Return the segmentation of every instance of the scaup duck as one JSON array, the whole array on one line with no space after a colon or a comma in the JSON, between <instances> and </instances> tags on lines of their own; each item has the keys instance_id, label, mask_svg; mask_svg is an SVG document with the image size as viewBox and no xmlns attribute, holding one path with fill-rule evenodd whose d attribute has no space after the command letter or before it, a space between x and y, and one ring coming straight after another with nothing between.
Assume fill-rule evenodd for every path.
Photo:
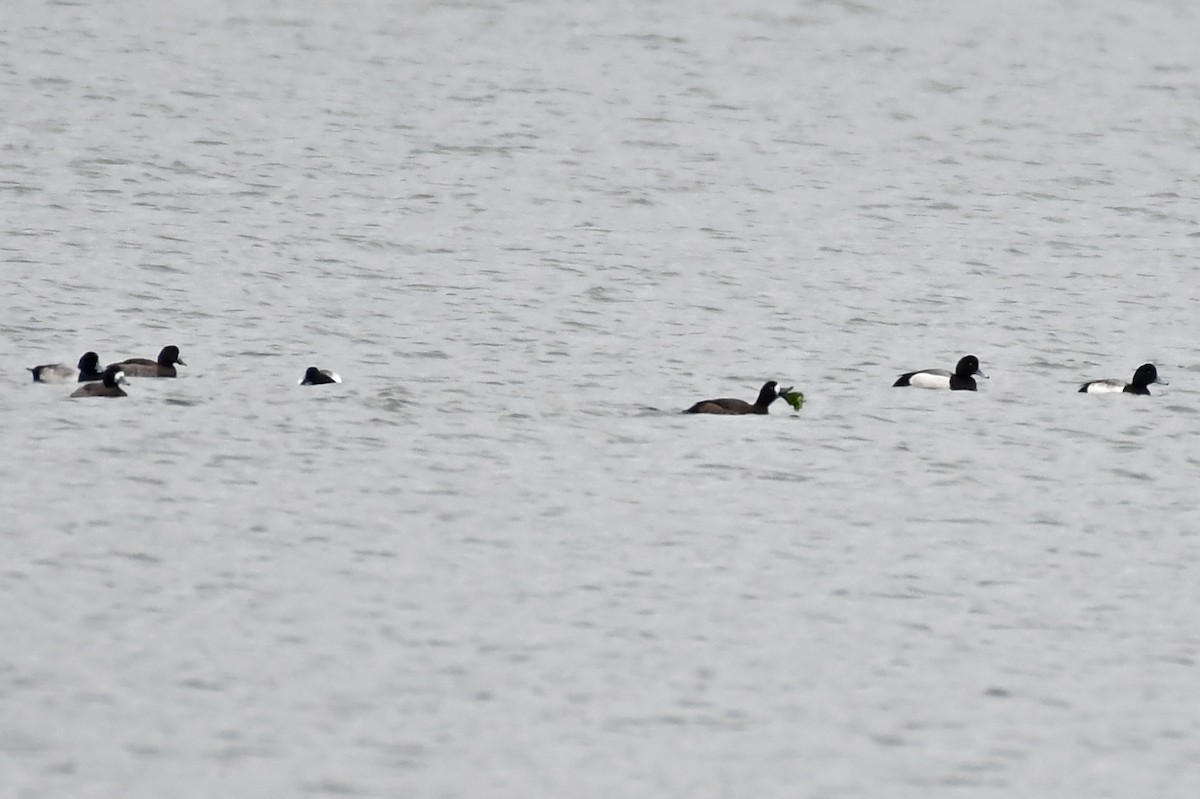
<instances>
[{"instance_id":1,"label":"scaup duck","mask_svg":"<svg viewBox=\"0 0 1200 799\"><path fill-rule=\"evenodd\" d=\"M709 399L698 402L683 412L694 414L698 413L732 415L751 414L767 414L769 406L782 395L775 381L768 381L762 387L756 401L752 404L740 399L728 398Z\"/></svg>"},{"instance_id":2,"label":"scaup duck","mask_svg":"<svg viewBox=\"0 0 1200 799\"><path fill-rule=\"evenodd\" d=\"M102 378L102 374L99 370L99 361L97 353L89 351L85 353L78 362L76 370L65 364L47 364L29 368L32 373L34 382L49 383L64 383L97 381Z\"/></svg>"},{"instance_id":3,"label":"scaup duck","mask_svg":"<svg viewBox=\"0 0 1200 799\"><path fill-rule=\"evenodd\" d=\"M173 378L178 376L173 364L187 365L179 356L179 348L172 345L163 348L155 361L143 358L131 358L109 366L119 366L127 377L150 377Z\"/></svg>"},{"instance_id":4,"label":"scaup duck","mask_svg":"<svg viewBox=\"0 0 1200 799\"><path fill-rule=\"evenodd\" d=\"M120 384L126 384L124 372L116 365L109 365L105 370L99 383L91 382L82 386L70 395L71 398L102 397L123 397L127 396L126 392L120 388Z\"/></svg>"},{"instance_id":5,"label":"scaup duck","mask_svg":"<svg viewBox=\"0 0 1200 799\"><path fill-rule=\"evenodd\" d=\"M1148 385L1153 384L1169 385L1167 381L1159 377L1155 365L1146 363L1137 368L1130 383L1117 379L1105 379L1090 381L1084 384L1079 388L1078 393L1126 393L1149 396Z\"/></svg>"},{"instance_id":6,"label":"scaup duck","mask_svg":"<svg viewBox=\"0 0 1200 799\"><path fill-rule=\"evenodd\" d=\"M900 376L892 387L903 387L910 386L922 388L976 391L977 387L974 377L988 378L980 370L980 364L977 356L969 355L959 360L953 373L940 369L928 369L906 373Z\"/></svg>"},{"instance_id":7,"label":"scaup duck","mask_svg":"<svg viewBox=\"0 0 1200 799\"><path fill-rule=\"evenodd\" d=\"M319 385L326 384L341 383L342 381L338 374L327 369L320 369L314 366L309 366L298 385Z\"/></svg>"}]
</instances>

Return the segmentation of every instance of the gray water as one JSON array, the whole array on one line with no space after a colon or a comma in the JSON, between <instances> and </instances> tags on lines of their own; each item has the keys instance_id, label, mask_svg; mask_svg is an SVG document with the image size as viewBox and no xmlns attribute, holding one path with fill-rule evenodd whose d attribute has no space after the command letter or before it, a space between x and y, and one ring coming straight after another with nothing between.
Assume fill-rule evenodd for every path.
<instances>
[{"instance_id":1,"label":"gray water","mask_svg":"<svg viewBox=\"0 0 1200 799\"><path fill-rule=\"evenodd\" d=\"M0 529L0 795L16 797L1064 797L1194 797L1200 789L1200 646L1196 274L1200 156L1200 20L1189 2L440 2L11 2L0 9L0 366ZM66 400L71 387L31 385L24 367L99 351L102 362L154 353L176 343L188 364L177 381L132 380L124 401ZM676 411L705 396L752 396L771 377L807 393L804 410L747 418L681 416ZM991 377L976 394L890 389L900 371L951 365L970 351ZM1148 398L1075 394L1081 380L1128 376L1147 359L1172 383ZM299 389L306 365L337 369L344 385Z\"/></svg>"}]
</instances>

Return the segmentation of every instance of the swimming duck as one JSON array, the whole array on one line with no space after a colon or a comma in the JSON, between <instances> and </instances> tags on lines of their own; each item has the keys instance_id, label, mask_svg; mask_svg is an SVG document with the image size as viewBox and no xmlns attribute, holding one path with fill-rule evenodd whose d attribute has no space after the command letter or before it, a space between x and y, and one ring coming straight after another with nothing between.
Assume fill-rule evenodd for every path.
<instances>
[{"instance_id":1,"label":"swimming duck","mask_svg":"<svg viewBox=\"0 0 1200 799\"><path fill-rule=\"evenodd\" d=\"M776 381L768 381L762 387L756 401L752 404L740 399L730 398L723 398L703 400L694 404L683 413L699 413L733 415L748 414L767 414L769 407L783 392L791 389L780 390Z\"/></svg>"},{"instance_id":2,"label":"swimming duck","mask_svg":"<svg viewBox=\"0 0 1200 799\"><path fill-rule=\"evenodd\" d=\"M63 383L96 381L102 379L102 374L99 370L99 361L97 353L89 351L85 353L78 362L77 369L73 369L65 364L47 364L29 368L32 373L34 382L49 383Z\"/></svg>"},{"instance_id":3,"label":"swimming duck","mask_svg":"<svg viewBox=\"0 0 1200 799\"><path fill-rule=\"evenodd\" d=\"M953 373L942 369L928 369L906 373L900 376L892 387L904 387L909 386L932 389L966 390L974 392L977 388L974 377L988 378L980 369L980 364L977 356L969 355L959 360Z\"/></svg>"},{"instance_id":4,"label":"swimming duck","mask_svg":"<svg viewBox=\"0 0 1200 799\"><path fill-rule=\"evenodd\" d=\"M327 369L320 369L314 366L309 366L304 375L298 383L300 385L317 385L337 383L343 382L338 374Z\"/></svg>"},{"instance_id":5,"label":"swimming duck","mask_svg":"<svg viewBox=\"0 0 1200 799\"><path fill-rule=\"evenodd\" d=\"M1146 363L1137 368L1130 383L1117 379L1105 379L1090 381L1084 384L1079 388L1078 393L1126 393L1149 396L1148 385L1153 384L1169 385L1167 381L1159 377L1155 365Z\"/></svg>"},{"instance_id":6,"label":"swimming duck","mask_svg":"<svg viewBox=\"0 0 1200 799\"><path fill-rule=\"evenodd\" d=\"M157 359L153 361L145 358L133 358L110 365L120 366L127 377L150 377L173 378L178 375L173 364L187 365L179 356L179 348L173 345L162 348Z\"/></svg>"},{"instance_id":7,"label":"swimming duck","mask_svg":"<svg viewBox=\"0 0 1200 799\"><path fill-rule=\"evenodd\" d=\"M127 384L123 371L116 365L109 365L105 370L102 376L101 382L89 382L79 388L69 396L73 398L100 397L123 397L127 396L126 392L120 388L120 384Z\"/></svg>"}]
</instances>

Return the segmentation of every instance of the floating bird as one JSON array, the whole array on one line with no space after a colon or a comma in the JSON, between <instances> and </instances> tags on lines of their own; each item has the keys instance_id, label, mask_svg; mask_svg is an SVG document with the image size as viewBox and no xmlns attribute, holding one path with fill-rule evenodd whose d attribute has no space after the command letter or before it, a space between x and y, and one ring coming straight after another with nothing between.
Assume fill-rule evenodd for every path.
<instances>
[{"instance_id":1,"label":"floating bird","mask_svg":"<svg viewBox=\"0 0 1200 799\"><path fill-rule=\"evenodd\" d=\"M65 364L47 364L29 368L32 373L34 382L49 383L63 383L97 381L101 379L102 374L99 370L99 359L97 353L89 351L84 354L78 362L77 369L73 369Z\"/></svg>"},{"instance_id":2,"label":"floating bird","mask_svg":"<svg viewBox=\"0 0 1200 799\"><path fill-rule=\"evenodd\" d=\"M314 366L309 366L303 377L298 383L300 385L317 385L337 383L342 383L341 377L336 373L326 369L320 369Z\"/></svg>"},{"instance_id":3,"label":"floating bird","mask_svg":"<svg viewBox=\"0 0 1200 799\"><path fill-rule=\"evenodd\" d=\"M123 397L127 396L126 392L120 388L120 384L127 384L124 373L116 364L107 366L103 374L101 382L90 382L82 386L70 395L71 398L102 397Z\"/></svg>"},{"instance_id":4,"label":"floating bird","mask_svg":"<svg viewBox=\"0 0 1200 799\"><path fill-rule=\"evenodd\" d=\"M1130 384L1118 379L1105 379L1086 382L1079 388L1078 393L1126 393L1149 396L1148 385L1153 384L1169 385L1167 381L1159 377L1155 365L1146 363L1137 368Z\"/></svg>"},{"instance_id":5,"label":"floating bird","mask_svg":"<svg viewBox=\"0 0 1200 799\"><path fill-rule=\"evenodd\" d=\"M164 347L160 352L156 361L143 358L132 358L111 365L119 366L125 373L127 377L149 377L172 378L178 376L174 364L187 365L179 356L179 348L173 345Z\"/></svg>"},{"instance_id":6,"label":"floating bird","mask_svg":"<svg viewBox=\"0 0 1200 799\"><path fill-rule=\"evenodd\" d=\"M979 359L971 354L959 360L953 373L942 369L928 369L906 373L900 376L892 387L903 387L910 386L922 388L976 391L977 387L974 377L988 378L980 369Z\"/></svg>"},{"instance_id":7,"label":"floating bird","mask_svg":"<svg viewBox=\"0 0 1200 799\"><path fill-rule=\"evenodd\" d=\"M792 389L779 390L776 381L768 381L762 387L756 401L752 404L740 399L728 398L709 399L698 402L683 412L731 415L754 414L767 414L770 405L785 392Z\"/></svg>"}]
</instances>

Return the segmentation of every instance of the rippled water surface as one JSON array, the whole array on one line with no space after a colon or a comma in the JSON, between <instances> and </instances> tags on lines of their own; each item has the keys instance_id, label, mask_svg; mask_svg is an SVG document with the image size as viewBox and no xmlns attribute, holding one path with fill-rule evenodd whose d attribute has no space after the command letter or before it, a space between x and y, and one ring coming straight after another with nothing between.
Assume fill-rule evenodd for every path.
<instances>
[{"instance_id":1,"label":"rippled water surface","mask_svg":"<svg viewBox=\"0 0 1200 799\"><path fill-rule=\"evenodd\" d=\"M799 797L976 796L1194 797L1200 790L1200 635L1196 269L1200 157L1200 18L1191 3L571 2L13 2L0 25L0 365L0 517L0 794L11 796ZM188 363L178 380L132 380L127 400L67 400L71 387L33 385L23 368L99 351L102 361L153 354L175 343ZM676 414L704 396L752 396L772 377L806 392L804 411L741 419ZM976 394L891 389L899 372L952 363L971 351L991 377ZM1083 379L1127 377L1146 360L1172 382L1148 398L1075 394ZM312 364L340 371L341 386L296 387Z\"/></svg>"}]
</instances>

